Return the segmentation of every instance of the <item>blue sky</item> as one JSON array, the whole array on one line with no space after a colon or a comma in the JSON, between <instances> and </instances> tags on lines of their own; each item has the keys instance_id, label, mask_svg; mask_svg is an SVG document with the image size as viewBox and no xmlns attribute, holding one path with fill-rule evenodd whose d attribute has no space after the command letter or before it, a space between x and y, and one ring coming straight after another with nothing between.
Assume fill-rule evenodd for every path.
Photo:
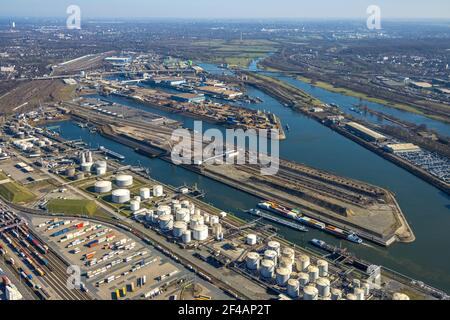
<instances>
[{"instance_id":1,"label":"blue sky","mask_svg":"<svg viewBox=\"0 0 450 320\"><path fill-rule=\"evenodd\" d=\"M366 19L366 8L371 4L380 5L382 17L387 18L450 18L450 0L444 0L219 0L84 0L0 0L0 17L27 16L66 17L66 8L72 4L80 5L83 17L126 17L149 18L159 17L164 18L168 17L181 18L362 18Z\"/></svg>"}]
</instances>

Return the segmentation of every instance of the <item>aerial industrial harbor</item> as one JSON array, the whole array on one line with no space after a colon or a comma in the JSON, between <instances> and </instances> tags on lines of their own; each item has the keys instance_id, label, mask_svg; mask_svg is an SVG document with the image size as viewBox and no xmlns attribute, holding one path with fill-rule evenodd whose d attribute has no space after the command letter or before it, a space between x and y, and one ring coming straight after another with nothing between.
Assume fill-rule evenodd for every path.
<instances>
[{"instance_id":1,"label":"aerial industrial harbor","mask_svg":"<svg viewBox=\"0 0 450 320\"><path fill-rule=\"evenodd\" d=\"M182 300L186 301L281 300L450 300L449 247L450 152L448 54L437 43L449 35L439 24L430 26L433 37L417 26L413 35L394 24L381 33L348 22L346 27L332 23L227 21L190 23L167 21L158 26L151 23L93 21L80 28L68 29L64 22L19 19L13 22L0 20L0 300ZM427 44L414 50L405 43L417 37ZM396 40L401 59L389 50ZM370 60L379 64L382 75L376 75ZM426 45L437 47L434 59ZM422 76L412 66L425 70Z\"/></svg>"}]
</instances>

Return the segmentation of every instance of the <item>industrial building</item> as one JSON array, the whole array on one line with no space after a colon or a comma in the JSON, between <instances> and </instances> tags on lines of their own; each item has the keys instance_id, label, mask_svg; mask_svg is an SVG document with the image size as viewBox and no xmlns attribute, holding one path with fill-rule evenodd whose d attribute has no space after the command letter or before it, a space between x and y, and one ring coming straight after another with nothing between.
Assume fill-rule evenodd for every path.
<instances>
[{"instance_id":1,"label":"industrial building","mask_svg":"<svg viewBox=\"0 0 450 320\"><path fill-rule=\"evenodd\" d=\"M383 135L364 126L355 122L348 122L345 126L347 130L348 130L356 135L357 135L366 140L372 142L381 142L387 140L387 138Z\"/></svg>"},{"instance_id":2,"label":"industrial building","mask_svg":"<svg viewBox=\"0 0 450 320\"><path fill-rule=\"evenodd\" d=\"M187 94L182 94L172 95L171 98L173 100L181 102L194 103L200 103L205 101L205 96L202 94L195 94L185 93Z\"/></svg>"},{"instance_id":3,"label":"industrial building","mask_svg":"<svg viewBox=\"0 0 450 320\"><path fill-rule=\"evenodd\" d=\"M411 143L400 143L396 144L389 144L384 147L388 152L396 154L398 153L407 152L417 152L421 151L420 147L417 146Z\"/></svg>"}]
</instances>

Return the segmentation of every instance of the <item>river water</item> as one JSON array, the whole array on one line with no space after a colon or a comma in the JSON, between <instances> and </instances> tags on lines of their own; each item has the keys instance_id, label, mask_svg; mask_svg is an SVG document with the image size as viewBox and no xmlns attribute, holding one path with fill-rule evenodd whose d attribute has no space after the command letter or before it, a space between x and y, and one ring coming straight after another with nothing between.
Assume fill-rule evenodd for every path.
<instances>
[{"instance_id":1,"label":"river water","mask_svg":"<svg viewBox=\"0 0 450 320\"><path fill-rule=\"evenodd\" d=\"M313 229L305 234L280 226L280 234L287 239L299 245L307 245L309 240L316 238L347 247L358 256L374 263L383 265L444 290L450 293L450 256L448 247L450 243L450 197L406 171L400 168L316 122L284 106L269 96L254 88L248 88L248 95L261 97L264 102L260 104L250 104L246 107L274 112L279 116L284 124L289 123L291 130L287 134L287 139L280 143L281 157L335 173L364 181L390 189L395 193L401 207L417 238L413 244L396 244L388 248L384 248L369 244L359 245L339 240L332 236ZM258 199L252 196L158 159L151 159L135 153L132 149L80 128L69 121L61 124L61 136L70 139L81 138L93 147L105 146L127 156L125 163L136 165L140 164L151 169L151 173L154 178L170 185L179 186L185 183L190 185L197 183L198 187L207 192L205 201L247 220L254 218L242 211L256 206ZM194 120L179 114L173 114L159 110L119 97L108 97L107 100L156 113L183 122L184 126L192 129ZM213 128L224 129L215 125L203 123L204 129ZM323 100L321 95L315 94L316 98ZM340 101L330 101L342 105ZM349 98L342 95L342 99Z\"/></svg>"}]
</instances>

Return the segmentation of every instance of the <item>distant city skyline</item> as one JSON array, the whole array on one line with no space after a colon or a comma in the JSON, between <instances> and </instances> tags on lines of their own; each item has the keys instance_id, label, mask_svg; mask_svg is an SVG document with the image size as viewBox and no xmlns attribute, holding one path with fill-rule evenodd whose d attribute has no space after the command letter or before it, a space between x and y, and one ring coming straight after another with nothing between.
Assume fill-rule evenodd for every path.
<instances>
[{"instance_id":1,"label":"distant city skyline","mask_svg":"<svg viewBox=\"0 0 450 320\"><path fill-rule=\"evenodd\" d=\"M446 0L377 0L317 0L313 1L301 0L229 0L225 1L203 0L110 0L106 1L100 0L16 0L8 2L4 1L0 4L0 17L67 17L66 8L70 5L78 5L81 9L83 18L92 18L209 18L216 19L225 18L238 19L253 18L257 19L272 18L309 18L313 19L326 18L358 18L363 19L367 17L366 8L371 5L378 5L381 9L382 18L390 19L427 18L446 19L450 18L450 1Z\"/></svg>"}]
</instances>

